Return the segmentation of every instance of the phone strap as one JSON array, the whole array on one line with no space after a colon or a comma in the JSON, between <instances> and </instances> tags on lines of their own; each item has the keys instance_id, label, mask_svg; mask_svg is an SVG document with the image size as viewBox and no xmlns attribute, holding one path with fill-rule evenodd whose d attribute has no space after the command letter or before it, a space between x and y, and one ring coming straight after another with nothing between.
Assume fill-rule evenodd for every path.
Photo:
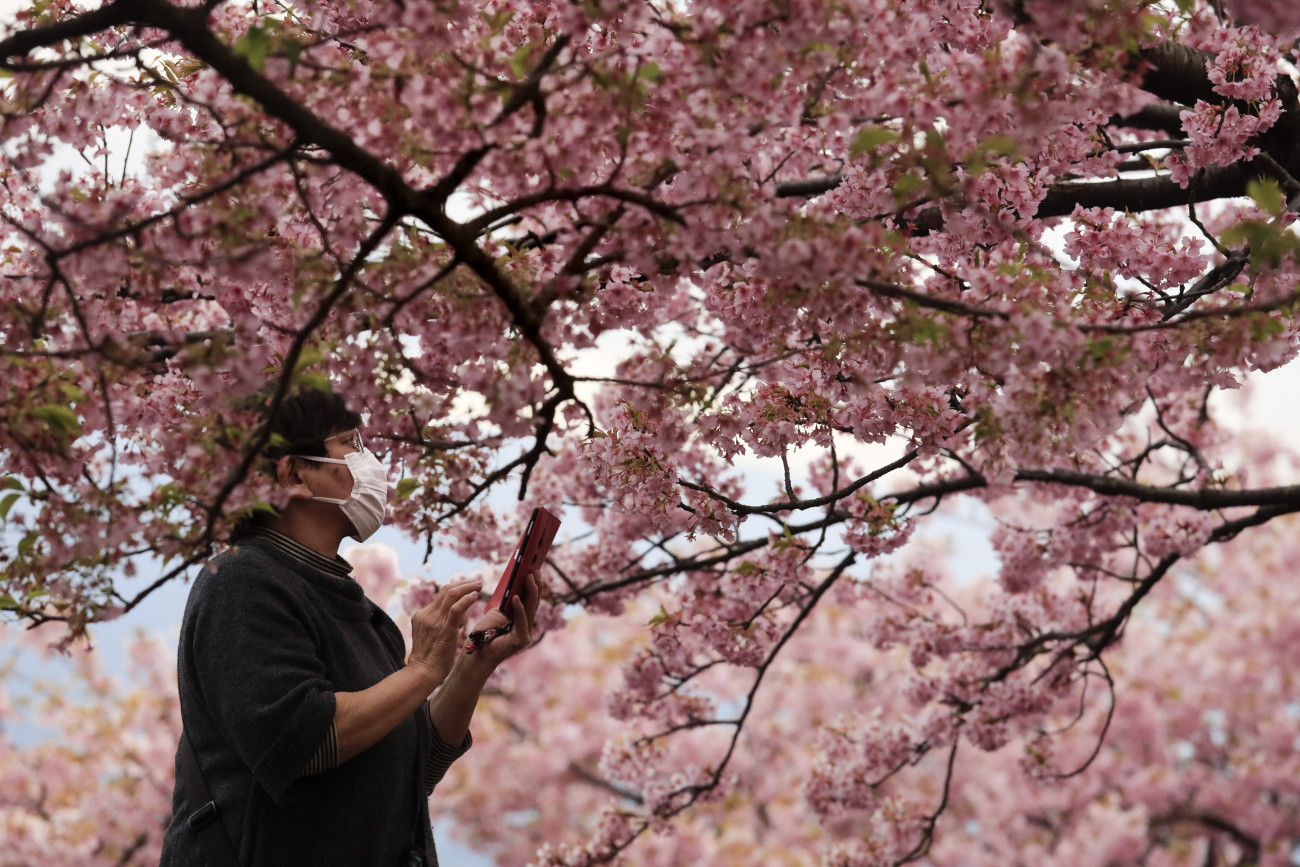
<instances>
[{"instance_id":1,"label":"phone strap","mask_svg":"<svg viewBox=\"0 0 1300 867\"><path fill-rule=\"evenodd\" d=\"M187 805L198 803L203 805L190 812L187 823L191 830L196 834L204 857L210 867L239 867L238 860L232 845L219 819L218 809L208 789L201 772L195 752L186 733L182 732L179 747L179 767L185 788Z\"/></svg>"},{"instance_id":2,"label":"phone strap","mask_svg":"<svg viewBox=\"0 0 1300 867\"><path fill-rule=\"evenodd\" d=\"M467 642L462 649L466 655L471 655L477 651L497 637L510 633L513 627L512 621L501 626L469 633Z\"/></svg>"}]
</instances>

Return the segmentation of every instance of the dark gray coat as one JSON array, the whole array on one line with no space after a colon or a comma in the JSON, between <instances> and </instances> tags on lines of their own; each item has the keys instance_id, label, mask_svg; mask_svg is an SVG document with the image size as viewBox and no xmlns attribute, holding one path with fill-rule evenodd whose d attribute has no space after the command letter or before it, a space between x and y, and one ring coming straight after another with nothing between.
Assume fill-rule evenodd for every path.
<instances>
[{"instance_id":1,"label":"dark gray coat","mask_svg":"<svg viewBox=\"0 0 1300 867\"><path fill-rule=\"evenodd\" d=\"M335 768L315 776L300 776L333 722L336 691L354 692L373 685L404 665L404 639L390 617L367 599L358 583L314 569L256 537L223 554L193 584L186 607L178 650L178 684L183 722L228 835L244 867L278 867L289 864L395 866L411 846L418 822L428 828L427 802L418 794L417 739L424 739L427 756L432 726L419 710L378 743ZM173 800L173 821L165 836L161 864L165 867L198 867L204 863L195 837L184 822L190 811L179 770ZM436 863L431 836L426 834L429 862Z\"/></svg>"}]
</instances>

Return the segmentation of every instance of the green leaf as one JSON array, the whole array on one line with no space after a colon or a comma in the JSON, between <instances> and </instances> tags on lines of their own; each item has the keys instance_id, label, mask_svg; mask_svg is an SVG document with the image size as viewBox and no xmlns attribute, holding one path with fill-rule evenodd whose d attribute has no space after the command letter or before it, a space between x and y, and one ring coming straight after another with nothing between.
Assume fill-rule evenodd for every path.
<instances>
[{"instance_id":1,"label":"green leaf","mask_svg":"<svg viewBox=\"0 0 1300 867\"><path fill-rule=\"evenodd\" d=\"M1266 314L1257 314L1250 317L1248 321L1253 340L1261 342L1275 338L1285 332L1287 326L1285 320Z\"/></svg>"},{"instance_id":2,"label":"green leaf","mask_svg":"<svg viewBox=\"0 0 1300 867\"><path fill-rule=\"evenodd\" d=\"M1256 221L1242 221L1224 231L1221 237L1221 242L1232 247L1244 243L1254 245L1268 237L1267 224Z\"/></svg>"},{"instance_id":3,"label":"green leaf","mask_svg":"<svg viewBox=\"0 0 1300 867\"><path fill-rule=\"evenodd\" d=\"M177 73L180 78L186 78L197 72L207 68L207 64L202 61L195 58L184 58L177 61L176 65Z\"/></svg>"},{"instance_id":4,"label":"green leaf","mask_svg":"<svg viewBox=\"0 0 1300 867\"><path fill-rule=\"evenodd\" d=\"M301 352L297 361L294 367L294 373L296 374L319 363L324 360L324 356L321 350L314 346L305 346Z\"/></svg>"},{"instance_id":5,"label":"green leaf","mask_svg":"<svg viewBox=\"0 0 1300 867\"><path fill-rule=\"evenodd\" d=\"M898 339L918 344L941 345L950 335L950 331L928 314L920 311L910 300L906 305L908 309L907 314L897 318L889 330Z\"/></svg>"},{"instance_id":6,"label":"green leaf","mask_svg":"<svg viewBox=\"0 0 1300 867\"><path fill-rule=\"evenodd\" d=\"M946 178L951 173L951 164L947 149L947 142L942 133L937 129L926 130L925 136L926 146L921 152L921 163L931 177L938 179Z\"/></svg>"},{"instance_id":7,"label":"green leaf","mask_svg":"<svg viewBox=\"0 0 1300 867\"><path fill-rule=\"evenodd\" d=\"M1248 244L1253 267L1275 268L1284 258L1296 256L1300 251L1300 240L1285 227L1274 221L1259 221L1247 220L1234 225L1222 234L1222 242L1230 246L1236 246L1244 242Z\"/></svg>"},{"instance_id":8,"label":"green leaf","mask_svg":"<svg viewBox=\"0 0 1300 867\"><path fill-rule=\"evenodd\" d=\"M0 609L13 609L18 607L18 604L14 597L6 593L0 594Z\"/></svg>"},{"instance_id":9,"label":"green leaf","mask_svg":"<svg viewBox=\"0 0 1300 867\"><path fill-rule=\"evenodd\" d=\"M84 391L74 385L67 383L63 383L59 385L60 391L70 403L85 402L88 398Z\"/></svg>"},{"instance_id":10,"label":"green leaf","mask_svg":"<svg viewBox=\"0 0 1300 867\"><path fill-rule=\"evenodd\" d=\"M1010 157L1019 157L1021 153L1019 143L1009 135L1002 134L993 136L980 142L977 146L978 151L991 151L1000 155Z\"/></svg>"},{"instance_id":11,"label":"green leaf","mask_svg":"<svg viewBox=\"0 0 1300 867\"><path fill-rule=\"evenodd\" d=\"M62 437L74 438L81 435L81 428L76 414L68 407L55 404L48 404L33 410L32 415L44 421L49 429Z\"/></svg>"},{"instance_id":12,"label":"green leaf","mask_svg":"<svg viewBox=\"0 0 1300 867\"><path fill-rule=\"evenodd\" d=\"M1252 199L1264 210L1272 216L1277 216L1281 214L1285 205L1285 198L1279 185L1274 180L1267 178L1256 178L1248 182L1246 190L1248 196Z\"/></svg>"},{"instance_id":13,"label":"green leaf","mask_svg":"<svg viewBox=\"0 0 1300 867\"><path fill-rule=\"evenodd\" d=\"M895 132L885 127L877 126L867 126L858 132L850 146L849 151L850 157L856 158L880 146L898 141L900 136Z\"/></svg>"},{"instance_id":14,"label":"green leaf","mask_svg":"<svg viewBox=\"0 0 1300 867\"><path fill-rule=\"evenodd\" d=\"M640 80L643 80L651 84L657 84L663 77L661 69L657 63L652 62L646 63L639 67L637 75Z\"/></svg>"},{"instance_id":15,"label":"green leaf","mask_svg":"<svg viewBox=\"0 0 1300 867\"><path fill-rule=\"evenodd\" d=\"M516 78L525 78L528 72L528 61L532 51L532 44L526 43L517 48L511 60L511 69Z\"/></svg>"},{"instance_id":16,"label":"green leaf","mask_svg":"<svg viewBox=\"0 0 1300 867\"><path fill-rule=\"evenodd\" d=\"M1105 336L1089 342L1085 346L1089 359L1096 364L1112 363L1126 358L1131 351L1132 347L1118 338L1113 336Z\"/></svg>"},{"instance_id":17,"label":"green leaf","mask_svg":"<svg viewBox=\"0 0 1300 867\"><path fill-rule=\"evenodd\" d=\"M799 57L806 57L815 52L823 52L834 56L838 53L835 46L829 43L823 42L815 42L806 45L799 49Z\"/></svg>"},{"instance_id":18,"label":"green leaf","mask_svg":"<svg viewBox=\"0 0 1300 867\"><path fill-rule=\"evenodd\" d=\"M511 10L502 10L494 14L483 11L479 12L480 17L488 24L491 30L491 35L495 37L500 35L515 15L515 12Z\"/></svg>"},{"instance_id":19,"label":"green leaf","mask_svg":"<svg viewBox=\"0 0 1300 867\"><path fill-rule=\"evenodd\" d=\"M299 62L303 47L301 43L294 40L288 40L284 46L284 54L290 65L290 76L292 77Z\"/></svg>"},{"instance_id":20,"label":"green leaf","mask_svg":"<svg viewBox=\"0 0 1300 867\"><path fill-rule=\"evenodd\" d=\"M7 476L0 480L0 490L12 490L25 491L25 488L21 481L15 477Z\"/></svg>"},{"instance_id":21,"label":"green leaf","mask_svg":"<svg viewBox=\"0 0 1300 867\"><path fill-rule=\"evenodd\" d=\"M925 185L924 179L916 176L908 174L901 177L893 184L892 191L895 201L900 205L905 203L912 192Z\"/></svg>"},{"instance_id":22,"label":"green leaf","mask_svg":"<svg viewBox=\"0 0 1300 867\"><path fill-rule=\"evenodd\" d=\"M295 383L327 393L332 390L328 377L324 373L310 372L299 373L295 378Z\"/></svg>"},{"instance_id":23,"label":"green leaf","mask_svg":"<svg viewBox=\"0 0 1300 867\"><path fill-rule=\"evenodd\" d=\"M260 26L253 26L234 44L234 51L243 56L254 70L261 72L271 48L271 36L267 29Z\"/></svg>"},{"instance_id":24,"label":"green leaf","mask_svg":"<svg viewBox=\"0 0 1300 867\"><path fill-rule=\"evenodd\" d=\"M249 516L264 515L271 517L278 517L280 513L274 506L268 503L256 503L249 506L246 511Z\"/></svg>"},{"instance_id":25,"label":"green leaf","mask_svg":"<svg viewBox=\"0 0 1300 867\"><path fill-rule=\"evenodd\" d=\"M661 605L658 613L650 620L648 625L652 628L655 628L663 624L670 616L664 607Z\"/></svg>"},{"instance_id":26,"label":"green leaf","mask_svg":"<svg viewBox=\"0 0 1300 867\"><path fill-rule=\"evenodd\" d=\"M420 486L418 480L412 477L407 477L398 481L395 492L395 499L400 501L409 498Z\"/></svg>"},{"instance_id":27,"label":"green leaf","mask_svg":"<svg viewBox=\"0 0 1300 867\"><path fill-rule=\"evenodd\" d=\"M17 492L11 492L2 499L0 499L0 522L6 521L7 517L13 506L22 496Z\"/></svg>"}]
</instances>

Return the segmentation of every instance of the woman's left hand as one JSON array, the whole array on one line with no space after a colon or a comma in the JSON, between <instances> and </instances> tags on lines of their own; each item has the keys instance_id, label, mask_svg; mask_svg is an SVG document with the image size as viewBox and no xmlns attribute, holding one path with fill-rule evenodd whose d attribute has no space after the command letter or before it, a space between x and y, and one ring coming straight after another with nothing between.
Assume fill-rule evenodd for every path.
<instances>
[{"instance_id":1,"label":"woman's left hand","mask_svg":"<svg viewBox=\"0 0 1300 867\"><path fill-rule=\"evenodd\" d=\"M482 616L472 627L472 631L484 631L512 623L511 631L503 635L499 635L479 648L471 658L478 658L494 668L507 658L531 644L540 594L536 576L530 572L526 577L521 592L511 599L511 616L494 609Z\"/></svg>"}]
</instances>

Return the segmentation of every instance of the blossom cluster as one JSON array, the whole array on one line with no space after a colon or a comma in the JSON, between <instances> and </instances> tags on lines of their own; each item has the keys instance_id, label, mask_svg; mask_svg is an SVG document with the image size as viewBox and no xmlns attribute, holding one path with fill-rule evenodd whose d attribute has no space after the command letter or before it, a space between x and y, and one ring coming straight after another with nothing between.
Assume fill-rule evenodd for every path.
<instances>
[{"instance_id":1,"label":"blossom cluster","mask_svg":"<svg viewBox=\"0 0 1300 867\"><path fill-rule=\"evenodd\" d=\"M757 0L430 3L329 0L308 4L162 2L41 0L0 31L0 376L9 391L0 405L0 609L30 623L63 622L68 644L96 621L129 614L147 594L126 595L120 577L151 563L150 588L200 569L240 520L284 505L286 494L266 473L266 417L294 386L332 387L365 415L365 440L394 473L393 523L413 537L500 568L532 504L548 504L567 527L544 572L535 691L504 673L494 732L530 758L553 743L530 719L566 732L545 779L585 785L493 851L515 862L669 861L677 824L708 824L676 853L756 864L797 845L847 864L943 857L934 775L962 782L1009 750L1035 786L1074 754L1051 731L1097 732L1096 696L1133 679L1109 666L1144 617L1179 613L1160 601L1205 551L1298 509L1287 445L1254 459L1219 426L1220 393L1297 355L1300 246L1294 238L1294 13L1272 2ZM997 574L965 586L925 560L957 501L986 513ZM1112 857L1193 820L1166 803L1147 814L1091 795L1063 812L1088 828L1122 824ZM770 843L732 834L731 809L767 815ZM1264 859L1285 835L1252 818L1240 826ZM574 681L550 648L571 648L573 677L601 668L598 694ZM398 584L393 562L364 554L384 593ZM467 815L494 797L464 779ZM555 831L559 805L582 818L573 833ZM790 773L762 779L791 749ZM426 585L405 593L411 607L435 592Z\"/></svg>"}]
</instances>

